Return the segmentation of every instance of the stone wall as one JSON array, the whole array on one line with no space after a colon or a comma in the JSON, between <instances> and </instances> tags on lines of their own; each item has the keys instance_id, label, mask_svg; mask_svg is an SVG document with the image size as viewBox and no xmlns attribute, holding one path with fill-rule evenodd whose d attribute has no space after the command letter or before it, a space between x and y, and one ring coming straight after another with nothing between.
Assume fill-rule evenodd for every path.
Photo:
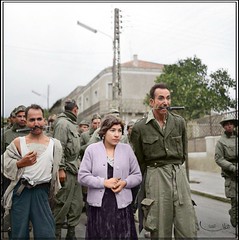
<instances>
[{"instance_id":1,"label":"stone wall","mask_svg":"<svg viewBox=\"0 0 239 240\"><path fill-rule=\"evenodd\" d=\"M217 142L220 137L221 136L209 136L202 139L198 139L198 141L197 142L195 138L194 141L190 140L189 142L189 146L190 150L195 149L204 149L205 146L205 151L194 151L196 152L189 151L189 164L188 162L189 169L203 171L212 172L216 172L220 173L221 172L221 168L217 165L214 159L215 149L216 142Z\"/></svg>"}]
</instances>

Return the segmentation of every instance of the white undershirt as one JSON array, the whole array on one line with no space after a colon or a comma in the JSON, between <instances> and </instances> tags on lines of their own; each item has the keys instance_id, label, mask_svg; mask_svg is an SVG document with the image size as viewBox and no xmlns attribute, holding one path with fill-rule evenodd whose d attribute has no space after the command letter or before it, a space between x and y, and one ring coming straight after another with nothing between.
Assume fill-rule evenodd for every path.
<instances>
[{"instance_id":1,"label":"white undershirt","mask_svg":"<svg viewBox=\"0 0 239 240\"><path fill-rule=\"evenodd\" d=\"M25 137L20 137L20 144L22 156L26 155L28 152L32 151L36 151L37 153L37 162L33 165L25 167L22 177L28 180L29 183L33 185L34 184L38 184L48 182L50 181L52 177L53 155L53 149L54 143L52 139L51 138L48 145L34 143L26 144L26 142Z\"/></svg>"}]
</instances>

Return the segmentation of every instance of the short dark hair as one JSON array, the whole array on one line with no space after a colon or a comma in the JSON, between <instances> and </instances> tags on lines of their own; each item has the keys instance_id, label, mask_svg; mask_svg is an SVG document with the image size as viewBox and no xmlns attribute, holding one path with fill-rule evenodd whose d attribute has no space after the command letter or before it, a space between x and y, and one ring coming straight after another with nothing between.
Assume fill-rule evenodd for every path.
<instances>
[{"instance_id":1,"label":"short dark hair","mask_svg":"<svg viewBox=\"0 0 239 240\"><path fill-rule=\"evenodd\" d=\"M75 100L73 99L69 99L65 101L65 106L64 107L65 111L72 111L75 107L79 108L78 107Z\"/></svg>"},{"instance_id":2,"label":"short dark hair","mask_svg":"<svg viewBox=\"0 0 239 240\"><path fill-rule=\"evenodd\" d=\"M114 125L120 125L122 129L122 135L124 131L124 124L122 120L120 118L113 115L107 115L103 120L101 124L101 125L98 135L99 133L100 138L102 139L103 137L110 128Z\"/></svg>"},{"instance_id":3,"label":"short dark hair","mask_svg":"<svg viewBox=\"0 0 239 240\"><path fill-rule=\"evenodd\" d=\"M44 116L44 111L42 107L40 105L36 104L32 104L26 108L25 111L25 116L27 120L28 113L30 109L41 110L42 112L43 118Z\"/></svg>"},{"instance_id":4,"label":"short dark hair","mask_svg":"<svg viewBox=\"0 0 239 240\"><path fill-rule=\"evenodd\" d=\"M154 99L155 95L155 90L159 88L162 89L168 89L169 90L166 84L162 82L160 83L158 83L153 86L150 90L149 94L150 98Z\"/></svg>"}]
</instances>

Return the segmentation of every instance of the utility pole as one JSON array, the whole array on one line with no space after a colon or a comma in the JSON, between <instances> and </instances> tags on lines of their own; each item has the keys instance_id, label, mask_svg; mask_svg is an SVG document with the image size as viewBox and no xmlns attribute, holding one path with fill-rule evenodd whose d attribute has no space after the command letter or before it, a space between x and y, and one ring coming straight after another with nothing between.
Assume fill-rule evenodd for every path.
<instances>
[{"instance_id":1,"label":"utility pole","mask_svg":"<svg viewBox=\"0 0 239 240\"><path fill-rule=\"evenodd\" d=\"M115 8L114 11L114 33L113 48L114 52L113 61L113 68L112 75L113 73L112 82L112 97L113 103L118 109L121 114L122 108L122 92L121 77L121 73L120 54L120 29L122 28L120 25L121 22L120 19L122 17L120 14L120 10L117 8Z\"/></svg>"},{"instance_id":2,"label":"utility pole","mask_svg":"<svg viewBox=\"0 0 239 240\"><path fill-rule=\"evenodd\" d=\"M108 37L110 37L113 41L113 56L112 77L112 103L111 107L113 108L117 108L121 115L122 109L122 95L121 74L120 53L120 31L122 28L121 23L122 23L121 19L122 17L120 14L121 10L115 7L114 12L114 38L113 38L109 35L101 31L95 29L77 20L77 24L86 29L94 33L101 33Z\"/></svg>"}]
</instances>

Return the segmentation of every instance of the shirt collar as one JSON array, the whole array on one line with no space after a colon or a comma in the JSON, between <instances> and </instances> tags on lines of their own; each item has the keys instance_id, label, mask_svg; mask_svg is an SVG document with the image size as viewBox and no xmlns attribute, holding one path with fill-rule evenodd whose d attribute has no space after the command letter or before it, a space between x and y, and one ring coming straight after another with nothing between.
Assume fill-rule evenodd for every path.
<instances>
[{"instance_id":1,"label":"shirt collar","mask_svg":"<svg viewBox=\"0 0 239 240\"><path fill-rule=\"evenodd\" d=\"M146 122L146 124L152 120L154 120L152 119L156 120L153 113L153 109L151 109L148 114ZM166 124L168 117L168 113L164 121L165 125Z\"/></svg>"}]
</instances>

